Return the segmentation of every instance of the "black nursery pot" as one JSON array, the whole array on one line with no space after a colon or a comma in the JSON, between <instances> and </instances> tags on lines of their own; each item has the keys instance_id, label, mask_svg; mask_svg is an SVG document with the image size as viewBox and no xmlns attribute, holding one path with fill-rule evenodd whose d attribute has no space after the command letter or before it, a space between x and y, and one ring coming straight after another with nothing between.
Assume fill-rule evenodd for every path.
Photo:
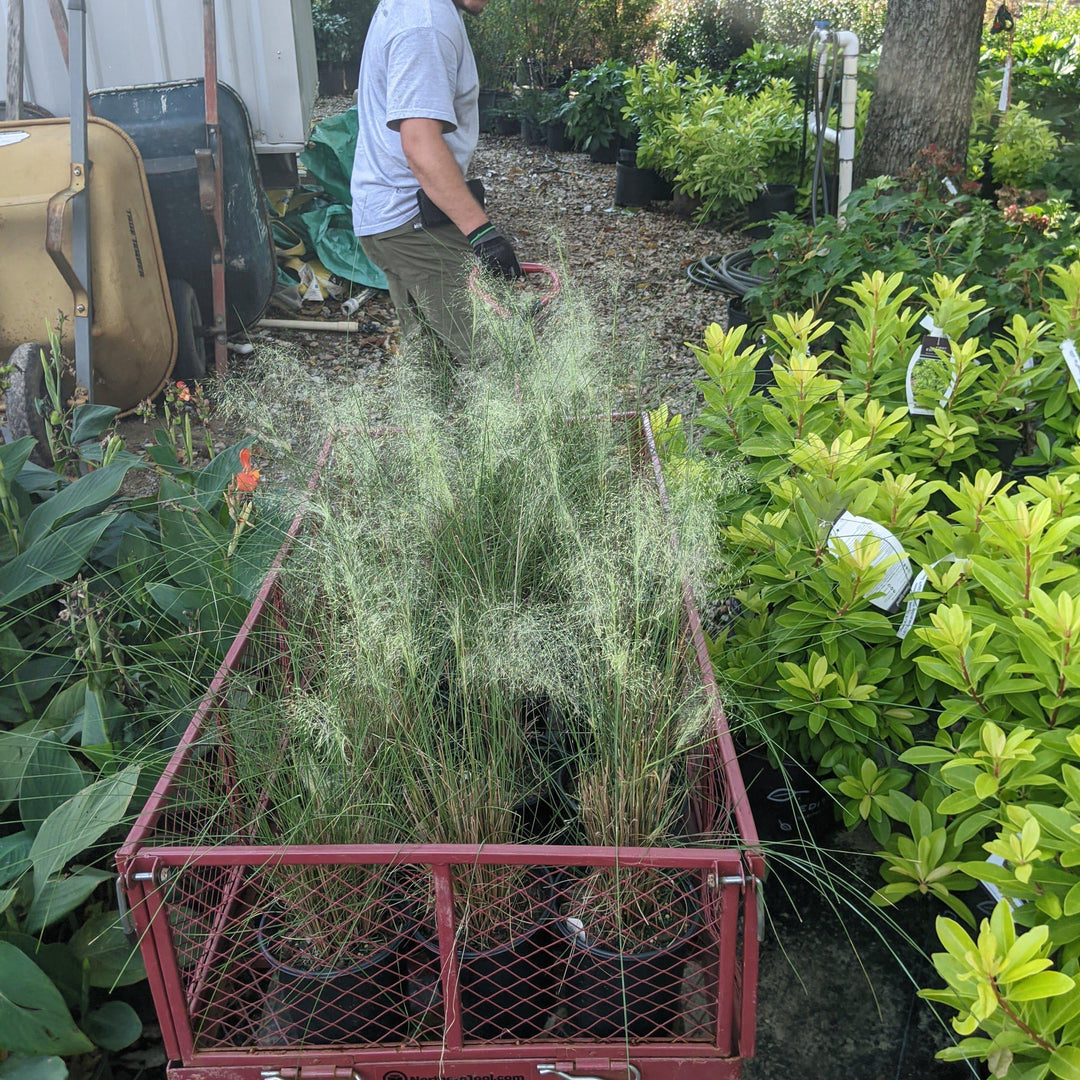
<instances>
[{"instance_id":1,"label":"black nursery pot","mask_svg":"<svg viewBox=\"0 0 1080 1080\"><path fill-rule=\"evenodd\" d=\"M596 163L613 164L617 162L619 150L618 144L614 142L606 146L602 146L595 144L590 148L589 155L591 160Z\"/></svg>"},{"instance_id":2,"label":"black nursery pot","mask_svg":"<svg viewBox=\"0 0 1080 1080\"><path fill-rule=\"evenodd\" d=\"M657 201L671 201L674 196L674 188L672 182L654 170L648 170L651 172L652 192L652 198Z\"/></svg>"},{"instance_id":3,"label":"black nursery pot","mask_svg":"<svg viewBox=\"0 0 1080 1080\"><path fill-rule=\"evenodd\" d=\"M834 821L831 799L818 780L796 761L789 761L785 772L773 765L764 750L753 749L739 753L739 765L747 790L749 803L760 838L764 840L822 840L832 832Z\"/></svg>"},{"instance_id":4,"label":"black nursery pot","mask_svg":"<svg viewBox=\"0 0 1080 1080\"><path fill-rule=\"evenodd\" d=\"M696 897L686 883L682 883L686 916L683 930L669 947L631 952L620 952L587 943L587 929L569 925L567 919L560 920L559 927L570 943L570 973L560 989L560 1000L568 1006L567 1033L572 1037L584 1036L601 1040L670 1038L678 1035L678 1026L685 1008L683 989L685 962L700 927L700 910Z\"/></svg>"},{"instance_id":5,"label":"black nursery pot","mask_svg":"<svg viewBox=\"0 0 1080 1080\"><path fill-rule=\"evenodd\" d=\"M271 978L267 994L267 1007L274 1017L276 1033L288 1041L320 1046L343 1043L376 1043L400 1037L405 1005L401 965L402 952L408 938L404 932L361 962L339 970L311 970L291 966L275 955L275 942L282 925L272 915L263 915L258 928L258 946L270 968Z\"/></svg>"},{"instance_id":6,"label":"black nursery pot","mask_svg":"<svg viewBox=\"0 0 1080 1080\"><path fill-rule=\"evenodd\" d=\"M616 168L616 176L614 202L616 206L640 207L647 206L652 198L652 170L638 169L635 164L636 152L631 150L621 150Z\"/></svg>"},{"instance_id":7,"label":"black nursery pot","mask_svg":"<svg viewBox=\"0 0 1080 1080\"><path fill-rule=\"evenodd\" d=\"M459 992L463 1038L484 1041L534 1038L543 1031L556 1004L555 947L558 940L551 927L554 916L551 900L550 878L545 874L538 884L545 894L541 918L527 931L505 945L488 950L458 949ZM439 956L438 940L429 927L420 939L424 949L437 961ZM436 996L442 991L436 987L432 990Z\"/></svg>"},{"instance_id":8,"label":"black nursery pot","mask_svg":"<svg viewBox=\"0 0 1080 1080\"><path fill-rule=\"evenodd\" d=\"M546 134L544 128L539 122L532 118L528 117L523 117L520 122L520 130L522 139L528 145L543 145L546 141Z\"/></svg>"},{"instance_id":9,"label":"black nursery pot","mask_svg":"<svg viewBox=\"0 0 1080 1080\"><path fill-rule=\"evenodd\" d=\"M750 222L768 222L778 214L784 212L793 213L796 206L796 187L791 184L768 184L765 188L747 207L747 215ZM771 224L760 224L745 230L748 236L759 238L770 236L772 228Z\"/></svg>"},{"instance_id":10,"label":"black nursery pot","mask_svg":"<svg viewBox=\"0 0 1080 1080\"><path fill-rule=\"evenodd\" d=\"M562 121L552 121L547 124L545 128L546 142L549 149L555 152L566 152L572 148L567 137L566 124Z\"/></svg>"}]
</instances>

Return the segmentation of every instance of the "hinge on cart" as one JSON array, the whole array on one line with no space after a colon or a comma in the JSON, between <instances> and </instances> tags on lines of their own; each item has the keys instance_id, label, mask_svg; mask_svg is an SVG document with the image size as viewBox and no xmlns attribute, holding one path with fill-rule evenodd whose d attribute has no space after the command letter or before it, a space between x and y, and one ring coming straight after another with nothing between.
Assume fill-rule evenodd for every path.
<instances>
[{"instance_id":1,"label":"hinge on cart","mask_svg":"<svg viewBox=\"0 0 1080 1080\"><path fill-rule=\"evenodd\" d=\"M764 895L761 879L752 873L741 872L735 875L721 875L716 871L709 871L706 881L708 887L713 889L736 885L744 891L748 888L753 890L757 911L757 938L760 943L764 936Z\"/></svg>"}]
</instances>

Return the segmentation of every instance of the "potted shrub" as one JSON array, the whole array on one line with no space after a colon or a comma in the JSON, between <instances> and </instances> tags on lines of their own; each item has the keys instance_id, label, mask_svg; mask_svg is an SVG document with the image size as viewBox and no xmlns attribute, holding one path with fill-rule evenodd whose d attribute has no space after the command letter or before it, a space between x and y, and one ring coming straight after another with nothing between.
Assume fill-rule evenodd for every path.
<instances>
[{"instance_id":1,"label":"potted shrub","mask_svg":"<svg viewBox=\"0 0 1080 1080\"><path fill-rule=\"evenodd\" d=\"M567 85L569 98L558 114L566 123L568 136L579 149L589 153L593 160L615 164L620 146L633 132L632 123L622 114L625 105L626 65L615 61L606 61L590 69L575 72Z\"/></svg>"}]
</instances>

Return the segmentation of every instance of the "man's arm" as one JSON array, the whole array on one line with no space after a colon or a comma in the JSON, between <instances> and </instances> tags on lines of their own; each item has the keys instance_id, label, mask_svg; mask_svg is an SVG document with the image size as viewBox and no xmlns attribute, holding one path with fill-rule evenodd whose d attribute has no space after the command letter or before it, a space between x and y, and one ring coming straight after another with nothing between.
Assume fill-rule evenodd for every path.
<instances>
[{"instance_id":1,"label":"man's arm","mask_svg":"<svg viewBox=\"0 0 1080 1080\"><path fill-rule=\"evenodd\" d=\"M487 216L466 185L465 180L442 134L443 125L440 121L428 118L408 118L400 121L400 133L402 148L409 168L428 197L444 212L463 234L468 235L489 221Z\"/></svg>"},{"instance_id":2,"label":"man's arm","mask_svg":"<svg viewBox=\"0 0 1080 1080\"><path fill-rule=\"evenodd\" d=\"M403 151L410 170L426 194L465 236L483 265L491 272L508 279L520 277L522 272L512 245L490 222L484 210L472 195L453 156L442 135L442 122L428 118L407 118L400 121L399 130Z\"/></svg>"}]
</instances>

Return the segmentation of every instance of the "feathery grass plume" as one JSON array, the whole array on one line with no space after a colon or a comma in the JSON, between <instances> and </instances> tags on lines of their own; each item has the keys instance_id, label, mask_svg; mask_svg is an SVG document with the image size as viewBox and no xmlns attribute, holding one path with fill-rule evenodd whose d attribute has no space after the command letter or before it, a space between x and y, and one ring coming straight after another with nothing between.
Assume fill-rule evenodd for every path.
<instances>
[{"instance_id":1,"label":"feathery grass plume","mask_svg":"<svg viewBox=\"0 0 1080 1080\"><path fill-rule=\"evenodd\" d=\"M312 495L305 533L281 576L289 617L279 630L294 661L288 693L268 684L236 723L265 726L281 735L248 739L249 782L265 786L273 754L263 837L269 843L450 843L479 845L555 837L566 824L555 815L547 834L525 837L531 805L576 773L581 838L595 844L668 844L682 841L689 784L686 757L709 737L702 695L689 667L682 608L683 582L701 580L711 547L707 500L682 493L671 503L683 538L678 546L651 476L634 474L642 456L634 422L611 418L633 377L614 335L603 334L582 301L566 288L540 326L522 315L522 304L508 287L499 297L515 313L504 319L478 304L476 315L484 359L461 370L450 410L441 409L428 391L422 358L402 353L388 417L392 430L372 431L373 408L359 387L319 402L314 412L335 432L333 455ZM458 876L459 932L484 947L505 938L536 904L535 871L476 865ZM307 929L289 935L318 937L321 916L334 911L333 884L353 892L352 867L279 868L274 889ZM371 887L372 921L385 920L386 891ZM344 929L360 934L363 910Z\"/></svg>"}]
</instances>

